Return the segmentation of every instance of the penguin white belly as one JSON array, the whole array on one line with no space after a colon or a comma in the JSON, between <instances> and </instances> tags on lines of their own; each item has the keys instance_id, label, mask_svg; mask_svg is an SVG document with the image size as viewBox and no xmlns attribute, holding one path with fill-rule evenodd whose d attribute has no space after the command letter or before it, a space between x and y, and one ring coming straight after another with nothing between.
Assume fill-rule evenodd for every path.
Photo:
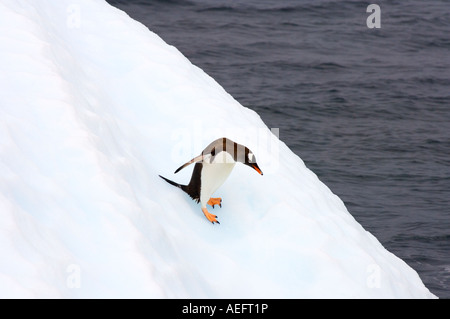
<instances>
[{"instance_id":1,"label":"penguin white belly","mask_svg":"<svg viewBox=\"0 0 450 319\"><path fill-rule=\"evenodd\" d=\"M234 167L236 163L232 158L227 159L223 160L223 157L216 156L212 164L203 161L203 165L201 173L201 182L200 199L202 207L206 207L207 202L211 197L214 192L223 184L230 174Z\"/></svg>"}]
</instances>

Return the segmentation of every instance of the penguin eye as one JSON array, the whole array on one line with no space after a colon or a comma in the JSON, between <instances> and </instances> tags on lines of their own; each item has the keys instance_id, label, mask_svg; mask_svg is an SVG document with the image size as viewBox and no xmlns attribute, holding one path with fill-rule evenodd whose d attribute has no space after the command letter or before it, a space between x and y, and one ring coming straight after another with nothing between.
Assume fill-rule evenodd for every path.
<instances>
[{"instance_id":1,"label":"penguin eye","mask_svg":"<svg viewBox=\"0 0 450 319\"><path fill-rule=\"evenodd\" d=\"M214 147L211 151L211 155L214 156L215 156L215 149Z\"/></svg>"}]
</instances>

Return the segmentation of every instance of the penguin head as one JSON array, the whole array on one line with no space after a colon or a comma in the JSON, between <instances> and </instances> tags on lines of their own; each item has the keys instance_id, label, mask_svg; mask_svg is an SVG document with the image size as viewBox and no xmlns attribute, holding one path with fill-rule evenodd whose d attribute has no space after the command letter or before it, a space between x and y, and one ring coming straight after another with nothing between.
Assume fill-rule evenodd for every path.
<instances>
[{"instance_id":1,"label":"penguin head","mask_svg":"<svg viewBox=\"0 0 450 319\"><path fill-rule=\"evenodd\" d=\"M216 140L211 143L203 150L201 154L195 157L178 168L174 173L178 172L190 164L200 162L200 163L217 164L234 164L238 162L242 163L254 169L261 175L263 174L256 161L256 157L250 149L229 139L224 137Z\"/></svg>"},{"instance_id":2,"label":"penguin head","mask_svg":"<svg viewBox=\"0 0 450 319\"><path fill-rule=\"evenodd\" d=\"M252 168L257 171L260 175L264 175L263 174L256 161L256 158L252 151L251 151L246 147L245 146L244 159L245 160L238 160L242 163ZM240 159L239 156L238 159Z\"/></svg>"},{"instance_id":3,"label":"penguin head","mask_svg":"<svg viewBox=\"0 0 450 319\"><path fill-rule=\"evenodd\" d=\"M259 174L263 175L263 174L256 161L256 157L250 149L242 145L232 141L226 138L221 138L216 140L206 147L199 158L204 162L211 163L234 163L239 162L252 168L256 170Z\"/></svg>"}]
</instances>

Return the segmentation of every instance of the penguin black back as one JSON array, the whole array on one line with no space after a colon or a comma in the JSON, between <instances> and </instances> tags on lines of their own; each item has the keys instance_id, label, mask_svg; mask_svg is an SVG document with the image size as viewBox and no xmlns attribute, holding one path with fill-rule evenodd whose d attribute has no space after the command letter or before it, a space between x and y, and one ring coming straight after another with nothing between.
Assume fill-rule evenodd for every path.
<instances>
[{"instance_id":1,"label":"penguin black back","mask_svg":"<svg viewBox=\"0 0 450 319\"><path fill-rule=\"evenodd\" d=\"M200 200L201 178L201 172L203 167L203 163L196 163L194 167L190 182L189 183L185 188L185 189L182 188L190 197L198 203Z\"/></svg>"}]
</instances>

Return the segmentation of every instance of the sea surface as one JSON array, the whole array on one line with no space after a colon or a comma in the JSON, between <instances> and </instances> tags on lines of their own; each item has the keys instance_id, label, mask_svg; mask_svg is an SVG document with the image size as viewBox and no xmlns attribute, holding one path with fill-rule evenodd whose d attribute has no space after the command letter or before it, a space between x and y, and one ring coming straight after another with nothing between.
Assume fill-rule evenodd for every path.
<instances>
[{"instance_id":1,"label":"sea surface","mask_svg":"<svg viewBox=\"0 0 450 319\"><path fill-rule=\"evenodd\" d=\"M210 75L243 105L257 111L269 128L280 128L280 137L330 189L344 201L350 213L388 249L416 270L427 287L440 298L450 298L450 2L442 0L341 1L209 0L148 0L107 0L113 5L123 10L178 49L193 63ZM365 12L370 3L379 4L380 28L368 28L367 19L373 12Z\"/></svg>"}]
</instances>

